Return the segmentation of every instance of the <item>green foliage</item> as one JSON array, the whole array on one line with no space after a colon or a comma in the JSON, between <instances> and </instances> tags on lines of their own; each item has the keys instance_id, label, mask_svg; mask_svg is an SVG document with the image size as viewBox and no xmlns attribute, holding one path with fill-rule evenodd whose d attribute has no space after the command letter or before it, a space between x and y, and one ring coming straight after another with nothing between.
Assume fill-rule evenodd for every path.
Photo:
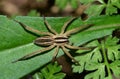
<instances>
[{"instance_id":1,"label":"green foliage","mask_svg":"<svg viewBox=\"0 0 120 79\"><path fill-rule=\"evenodd\" d=\"M28 14L28 16L40 16L39 13L38 14L36 10L31 10Z\"/></svg>"},{"instance_id":2,"label":"green foliage","mask_svg":"<svg viewBox=\"0 0 120 79\"><path fill-rule=\"evenodd\" d=\"M88 8L85 12L89 15L91 16L92 14L92 16L95 15L100 15L103 11L105 8L105 13L104 11L105 15L111 15L116 13L117 14L118 13L117 9L120 9L120 0L108 0L107 3L103 0L96 0L100 3L98 4L91 4L90 8L89 6ZM86 4L93 3L96 1L94 0L56 0L55 4L59 7L59 8L64 9L69 2L72 7L73 8L77 8L80 3Z\"/></svg>"},{"instance_id":3,"label":"green foliage","mask_svg":"<svg viewBox=\"0 0 120 79\"><path fill-rule=\"evenodd\" d=\"M73 7L71 8L77 8L78 4L79 4L77 0L55 0L55 3L59 8L64 9L68 3Z\"/></svg>"},{"instance_id":4,"label":"green foliage","mask_svg":"<svg viewBox=\"0 0 120 79\"><path fill-rule=\"evenodd\" d=\"M54 49L45 53L34 57L30 59L23 61L21 61L14 63L11 62L14 61L29 53L33 52L39 49L39 50L43 48L44 47L40 47L33 44L33 40L34 40L38 37L32 34L31 34L23 29L19 24L14 21L9 19L4 16L0 16L0 43L1 41L0 50L0 71L3 71L1 72L0 73L0 79L18 79L39 68L43 66L47 63L51 61L53 53L54 53ZM89 41L103 37L111 34L113 30L120 26L120 22L119 20L120 16L111 16L113 17L106 16L102 16L100 17L92 17L85 21L83 21L79 18L74 21L68 28L67 30L73 29L74 28L79 27L84 24L94 24L93 26L83 31L73 35L70 38L70 42L71 42L76 46L82 45L83 44ZM20 17L16 17L15 19L35 29L46 32L47 30L44 24L43 19L44 18L38 17L32 17L18 16ZM46 18L53 29L54 29L58 32L60 32L60 29L66 21L70 19L70 17L64 17L60 18ZM59 56L63 54L63 52L61 49L59 52ZM117 66L119 64L116 64L116 66L110 65L114 67L111 68L116 68ZM107 21L106 19L107 17ZM116 71L115 73L117 73ZM78 40L79 39L81 40Z\"/></svg>"},{"instance_id":5,"label":"green foliage","mask_svg":"<svg viewBox=\"0 0 120 79\"><path fill-rule=\"evenodd\" d=\"M51 63L41 69L40 72L34 73L36 74L32 77L35 79L63 79L65 76L65 74L59 71L61 71L61 65L60 67L57 63L51 64Z\"/></svg>"},{"instance_id":6,"label":"green foliage","mask_svg":"<svg viewBox=\"0 0 120 79\"><path fill-rule=\"evenodd\" d=\"M100 15L105 8L105 15L111 15L115 13L117 14L118 13L117 9L120 9L120 0L106 0L109 2L105 3L105 0L96 0L101 4L93 4L90 6L91 7L87 9L86 12L87 13L91 16L92 15ZM80 0L80 2L85 3L83 4L90 3L94 2L94 0ZM96 8L95 9L95 7L96 7Z\"/></svg>"},{"instance_id":7,"label":"green foliage","mask_svg":"<svg viewBox=\"0 0 120 79\"><path fill-rule=\"evenodd\" d=\"M74 72L78 72L80 73L84 71L84 70L91 71L91 73L87 73L89 74L85 76L85 79L112 79L112 75L113 73L116 77L120 78L120 51L117 51L120 49L120 45L118 43L117 45L118 39L119 38L114 37L114 38L111 36L107 37L104 41L103 39L101 42L96 41L98 40L92 42L87 45L88 46L97 46L94 50L90 51L80 51L80 50L77 52L81 54L84 53L83 55L79 56L76 57L77 61L78 59L79 61L81 65L82 66L77 66L73 65L73 70Z\"/></svg>"},{"instance_id":8,"label":"green foliage","mask_svg":"<svg viewBox=\"0 0 120 79\"><path fill-rule=\"evenodd\" d=\"M44 1L42 0L35 0L38 2Z\"/></svg>"}]
</instances>

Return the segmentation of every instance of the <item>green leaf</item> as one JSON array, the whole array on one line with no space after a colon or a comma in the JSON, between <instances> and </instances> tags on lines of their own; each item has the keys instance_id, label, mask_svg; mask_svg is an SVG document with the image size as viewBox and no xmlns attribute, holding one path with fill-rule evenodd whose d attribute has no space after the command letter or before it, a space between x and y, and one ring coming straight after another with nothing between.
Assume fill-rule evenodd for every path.
<instances>
[{"instance_id":1,"label":"green leaf","mask_svg":"<svg viewBox=\"0 0 120 79\"><path fill-rule=\"evenodd\" d=\"M113 32L114 28L118 28L117 27L119 28L120 25L119 24L120 20L119 22L119 16L113 17L115 16L108 17L110 16L100 16L96 17L92 17L87 20L80 23L79 21L81 20L77 20L76 23L74 22L73 24L77 24L77 23L82 25L87 23L88 24L93 24L95 25L90 28L82 32L80 32L71 36L70 41L73 42L74 42L74 44L78 46L79 45L83 44L91 40L92 40L103 37L104 36L112 34L112 30ZM71 26L75 26L73 28L76 27L77 26L77 27L80 25L71 25ZM82 38L84 40L81 40ZM107 21L106 19L107 17ZM78 40L79 38L80 40ZM70 28L72 29L71 27Z\"/></svg>"},{"instance_id":2,"label":"green leaf","mask_svg":"<svg viewBox=\"0 0 120 79\"><path fill-rule=\"evenodd\" d=\"M104 79L105 77L105 65L104 64L94 63L90 62L88 66L86 64L86 70L96 70L92 72L85 76L85 79Z\"/></svg>"},{"instance_id":3,"label":"green leaf","mask_svg":"<svg viewBox=\"0 0 120 79\"><path fill-rule=\"evenodd\" d=\"M120 68L120 59L119 54L120 56L120 51L117 49L120 49L120 45L117 45L118 39L119 38L114 37L114 38L111 36L109 36L105 39L107 40L102 40L102 43L100 43L96 41L91 42L87 45L85 46L97 46L96 48L91 51L80 51L82 50L77 51L80 55L81 56L76 56L75 59L78 60L81 65L79 66L73 65L73 72L77 72L81 73L85 70L92 72L85 76L85 79L112 79L112 71L114 75L115 73L115 76L119 78L120 76L119 77L120 71L119 72ZM112 62L109 62L110 61Z\"/></svg>"},{"instance_id":4,"label":"green leaf","mask_svg":"<svg viewBox=\"0 0 120 79\"><path fill-rule=\"evenodd\" d=\"M55 3L60 9L64 9L69 2L70 4L70 6L75 9L76 7L77 9L78 4L79 4L77 0L55 0Z\"/></svg>"},{"instance_id":5,"label":"green leaf","mask_svg":"<svg viewBox=\"0 0 120 79\"><path fill-rule=\"evenodd\" d=\"M36 73L33 77L35 78L33 79L63 79L65 76L65 74L59 71L61 71L61 66L58 66L57 62L56 64L55 62L53 66L53 64L49 64L41 69L40 72Z\"/></svg>"},{"instance_id":6,"label":"green leaf","mask_svg":"<svg viewBox=\"0 0 120 79\"><path fill-rule=\"evenodd\" d=\"M95 1L93 0L78 0L82 3L89 3Z\"/></svg>"},{"instance_id":7,"label":"green leaf","mask_svg":"<svg viewBox=\"0 0 120 79\"><path fill-rule=\"evenodd\" d=\"M93 5L89 7L85 12L86 13L90 16L92 15L93 17L93 15L96 16L100 15L105 6L106 5ZM98 9L95 8L96 6L97 8Z\"/></svg>"},{"instance_id":8,"label":"green leaf","mask_svg":"<svg viewBox=\"0 0 120 79\"><path fill-rule=\"evenodd\" d=\"M31 10L28 14L28 16L40 16L39 13L38 14L36 10Z\"/></svg>"},{"instance_id":9,"label":"green leaf","mask_svg":"<svg viewBox=\"0 0 120 79\"><path fill-rule=\"evenodd\" d=\"M112 15L113 13L117 13L117 8L112 5L113 4L108 4L106 8L106 15Z\"/></svg>"},{"instance_id":10,"label":"green leaf","mask_svg":"<svg viewBox=\"0 0 120 79\"><path fill-rule=\"evenodd\" d=\"M116 60L110 64L110 67L113 72L114 75L118 78L120 78L120 60Z\"/></svg>"},{"instance_id":11,"label":"green leaf","mask_svg":"<svg viewBox=\"0 0 120 79\"><path fill-rule=\"evenodd\" d=\"M83 51L83 50L79 50L78 53L81 54L80 56L76 56L75 59L78 60L81 66L76 66L76 65L73 65L73 72L79 72L80 73L83 72L87 64L90 64L89 62L92 61L92 62L97 62L97 63L102 61L102 56L99 50L99 46L97 41L93 41L93 42L91 42L91 44L87 45L90 46L91 45L91 46L98 46L98 47L97 47L93 50L92 51L87 51L85 50ZM93 68L94 67L96 69L95 66L89 66ZM86 47L87 47L87 46ZM93 63L92 63L93 64Z\"/></svg>"},{"instance_id":12,"label":"green leaf","mask_svg":"<svg viewBox=\"0 0 120 79\"><path fill-rule=\"evenodd\" d=\"M120 8L118 5L120 4L120 1L116 0L112 1L114 0L108 0L108 2L106 8L106 14L108 15L112 15L114 13L118 14L116 13L118 13L117 9Z\"/></svg>"},{"instance_id":13,"label":"green leaf","mask_svg":"<svg viewBox=\"0 0 120 79\"><path fill-rule=\"evenodd\" d=\"M119 8L120 10L120 0L111 0L112 5L113 5Z\"/></svg>"},{"instance_id":14,"label":"green leaf","mask_svg":"<svg viewBox=\"0 0 120 79\"><path fill-rule=\"evenodd\" d=\"M86 13L90 16L96 16L100 15L103 10L104 9L106 5L104 1L102 0L98 0L98 2L102 3L98 5L93 4L89 6L91 7L88 7L85 12ZM95 1L93 0L80 0L80 2L84 3L82 4L87 4L92 3ZM95 7L96 7L96 8L95 9Z\"/></svg>"},{"instance_id":15,"label":"green leaf","mask_svg":"<svg viewBox=\"0 0 120 79\"><path fill-rule=\"evenodd\" d=\"M44 1L42 0L35 0L38 2Z\"/></svg>"},{"instance_id":16,"label":"green leaf","mask_svg":"<svg viewBox=\"0 0 120 79\"><path fill-rule=\"evenodd\" d=\"M72 7L73 9L74 7L74 9L78 7L78 3L79 4L77 0L71 0L70 3Z\"/></svg>"},{"instance_id":17,"label":"green leaf","mask_svg":"<svg viewBox=\"0 0 120 79\"><path fill-rule=\"evenodd\" d=\"M118 45L116 45L119 40L118 38L114 37L115 38L109 37L106 39L105 46L106 47L108 52L110 52L106 55L108 55L108 59L113 61L119 59L120 59L119 55L120 51L119 53L118 50L120 47L119 43Z\"/></svg>"},{"instance_id":18,"label":"green leaf","mask_svg":"<svg viewBox=\"0 0 120 79\"><path fill-rule=\"evenodd\" d=\"M38 37L24 30L19 24L14 21L9 19L4 16L0 16L0 39L1 43L0 48L0 71L3 71L1 72L0 73L0 79L18 79L37 69L41 67L52 60L53 52L54 54L54 49L50 51L44 53L40 55L34 57L30 59L24 61L20 61L15 63L11 63L14 61L24 56L29 53L31 53L39 49L41 49L44 47L37 46L33 44L33 40L34 40ZM103 37L107 35L110 35L115 28L119 27L120 23L119 19L120 17L120 16L111 16L113 17L106 16L102 16L100 17L92 17L89 19L85 21L80 20L80 18L76 19L68 28L67 30L69 30L80 26L84 24L94 24L94 26L90 27L90 28L78 33L71 36L70 37L70 42L71 42L76 46L82 45L83 44L89 41ZM14 18L28 26L38 30L46 32L47 30L44 24L43 19L44 18L38 17L32 17L25 16L21 16ZM70 19L70 17L60 17L58 18L46 18L53 29L54 29L58 32L60 32L61 29L60 29L66 21ZM63 51L61 50L60 49L58 57L59 56L63 54ZM107 21L106 19L107 17Z\"/></svg>"},{"instance_id":19,"label":"green leaf","mask_svg":"<svg viewBox=\"0 0 120 79\"><path fill-rule=\"evenodd\" d=\"M55 3L59 8L64 9L67 4L69 1L70 0L55 0Z\"/></svg>"}]
</instances>

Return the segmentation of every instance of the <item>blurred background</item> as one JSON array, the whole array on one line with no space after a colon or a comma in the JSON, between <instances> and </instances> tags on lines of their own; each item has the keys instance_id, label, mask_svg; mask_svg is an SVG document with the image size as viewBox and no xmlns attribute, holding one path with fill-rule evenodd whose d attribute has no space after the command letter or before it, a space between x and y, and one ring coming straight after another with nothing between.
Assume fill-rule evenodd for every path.
<instances>
[{"instance_id":1,"label":"blurred background","mask_svg":"<svg viewBox=\"0 0 120 79\"><path fill-rule=\"evenodd\" d=\"M77 0L0 0L0 14L3 15L8 15L6 16L10 17L18 15L22 15L35 16L60 16L79 15L83 14L83 10L86 9L86 5L82 5L84 4L79 2L81 1Z\"/></svg>"},{"instance_id":2,"label":"blurred background","mask_svg":"<svg viewBox=\"0 0 120 79\"><path fill-rule=\"evenodd\" d=\"M91 15L89 16L94 15L108 15L119 14L120 12L120 4L119 0L0 0L0 15L8 15L6 16L10 17L18 15L22 15L35 16L57 16L55 17L60 16L80 16L78 15L86 16L86 14ZM84 11L86 8L87 10L84 13Z\"/></svg>"}]
</instances>

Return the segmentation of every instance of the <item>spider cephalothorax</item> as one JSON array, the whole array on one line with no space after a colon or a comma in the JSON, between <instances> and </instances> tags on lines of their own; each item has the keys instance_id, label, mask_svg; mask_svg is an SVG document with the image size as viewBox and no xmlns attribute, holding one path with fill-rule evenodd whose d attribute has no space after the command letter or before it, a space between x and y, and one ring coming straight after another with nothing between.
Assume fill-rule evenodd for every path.
<instances>
[{"instance_id":1,"label":"spider cephalothorax","mask_svg":"<svg viewBox=\"0 0 120 79\"><path fill-rule=\"evenodd\" d=\"M46 26L49 30L51 32L42 32L34 29L30 27L25 25L22 23L17 21L23 28L34 33L36 33L40 35L44 35L46 36L38 37L34 42L34 44L41 46L46 46L44 49L36 51L27 55L26 55L23 57L17 60L17 61L24 60L40 53L43 52L50 50L54 48L55 48L55 52L54 53L53 58L57 58L56 57L58 53L60 47L68 57L69 56L74 62L77 62L71 55L67 50L67 48L70 49L81 49L85 50L86 49L91 49L89 48L79 47L70 45L69 41L69 37L70 35L78 32L92 25L90 24L86 25L75 28L71 30L69 30L65 32L65 30L72 21L76 19L76 17L72 17L71 19L64 24L61 30L60 34L59 34L53 29L51 27L48 23L47 20L46 21L44 17L44 22Z\"/></svg>"}]
</instances>

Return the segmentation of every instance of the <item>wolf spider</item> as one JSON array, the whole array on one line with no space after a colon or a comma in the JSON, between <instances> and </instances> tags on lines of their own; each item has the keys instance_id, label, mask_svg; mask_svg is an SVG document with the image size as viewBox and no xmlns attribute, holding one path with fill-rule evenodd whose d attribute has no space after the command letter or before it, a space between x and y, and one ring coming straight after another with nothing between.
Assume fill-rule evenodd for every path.
<instances>
[{"instance_id":1,"label":"wolf spider","mask_svg":"<svg viewBox=\"0 0 120 79\"><path fill-rule=\"evenodd\" d=\"M76 63L78 63L78 61L74 59L74 57L67 51L67 47L69 49L77 49L88 50L92 48L79 47L70 45L69 42L69 37L70 35L78 32L84 29L89 27L90 25L91 27L91 24L85 25L69 30L65 32L65 31L69 24L77 18L78 17L73 17L65 23L61 29L61 31L59 35L54 29L50 28L52 27L48 24L48 22L44 17L44 23L50 32L44 32L36 30L28 26L27 26L24 24L18 21L15 22L18 22L25 30L41 35L45 35L41 37L38 37L34 42L34 44L41 46L46 46L46 48L41 49L26 55L21 58L15 61L17 61L24 60L39 54L41 53L52 49L55 48L55 53L54 51L53 59L55 59L58 53L60 47L64 52L64 53Z\"/></svg>"}]
</instances>

